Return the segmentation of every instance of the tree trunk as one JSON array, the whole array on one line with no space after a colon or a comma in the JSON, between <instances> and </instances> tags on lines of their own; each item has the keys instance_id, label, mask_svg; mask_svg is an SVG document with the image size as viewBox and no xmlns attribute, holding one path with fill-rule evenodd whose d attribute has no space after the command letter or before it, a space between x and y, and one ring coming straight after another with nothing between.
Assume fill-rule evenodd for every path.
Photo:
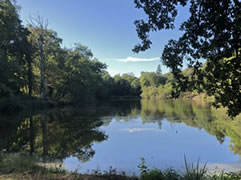
<instances>
[{"instance_id":1,"label":"tree trunk","mask_svg":"<svg viewBox=\"0 0 241 180\"><path fill-rule=\"evenodd\" d=\"M28 57L27 61L28 65L28 84L29 96L32 96L32 91L33 83L33 79L32 66L32 62L31 57Z\"/></svg>"},{"instance_id":2,"label":"tree trunk","mask_svg":"<svg viewBox=\"0 0 241 180\"><path fill-rule=\"evenodd\" d=\"M45 60L44 56L43 43L44 43L43 40L43 34L41 34L40 37L40 56L41 72L41 78L40 97L43 100L45 100L46 96L46 89L45 74Z\"/></svg>"}]
</instances>

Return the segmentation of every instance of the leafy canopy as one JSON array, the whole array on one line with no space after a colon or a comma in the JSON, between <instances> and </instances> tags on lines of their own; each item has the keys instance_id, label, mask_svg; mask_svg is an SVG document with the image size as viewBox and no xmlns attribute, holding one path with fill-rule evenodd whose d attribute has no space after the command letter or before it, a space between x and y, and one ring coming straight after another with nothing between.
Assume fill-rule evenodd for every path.
<instances>
[{"instance_id":1,"label":"leafy canopy","mask_svg":"<svg viewBox=\"0 0 241 180\"><path fill-rule=\"evenodd\" d=\"M182 23L179 28L184 34L177 40L171 39L165 47L162 53L162 63L171 69L174 75L175 79L173 86L175 88L174 97L177 97L183 91L196 89L200 91L205 90L208 94L215 96L215 104L217 107L221 105L228 108L228 114L233 117L237 115L241 112L241 58L240 54L241 46L241 2L237 0L153 0L134 0L136 8L143 9L147 16L147 20L139 20L135 21L136 28L138 36L141 40L140 44L136 45L133 51L137 53L149 49L152 43L149 37L149 33L153 31L157 31L165 29L175 29L174 25L175 19L178 13L178 8L189 6L190 17ZM184 76L181 72L184 60L187 63L189 68L193 68L193 72L190 77ZM203 60L207 60L204 68L203 64Z\"/></svg>"}]
</instances>

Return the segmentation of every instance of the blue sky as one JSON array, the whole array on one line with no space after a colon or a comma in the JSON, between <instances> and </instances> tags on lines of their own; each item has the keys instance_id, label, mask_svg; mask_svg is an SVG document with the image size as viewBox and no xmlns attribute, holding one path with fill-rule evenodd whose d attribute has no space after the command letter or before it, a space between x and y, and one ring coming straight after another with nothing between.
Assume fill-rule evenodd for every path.
<instances>
[{"instance_id":1,"label":"blue sky","mask_svg":"<svg viewBox=\"0 0 241 180\"><path fill-rule=\"evenodd\" d=\"M26 25L29 15L35 16L39 13L43 17L48 19L49 25L48 27L54 30L58 33L59 37L63 39L63 45L69 48L73 47L75 43L80 43L90 48L96 58L107 64L109 73L112 75L132 72L137 76L139 76L141 71L156 71L158 64L161 64L160 60L160 56L164 46L168 41L170 39L176 39L182 34L178 30L168 31L163 31L151 34L151 39L153 43L151 50L137 54L133 53L132 49L136 44L140 42L137 36L135 29L134 21L138 19L145 18L145 14L140 10L136 9L133 0L67 0L17 0L17 4L21 7L20 12L20 17ZM186 17L186 9L181 9L180 14L177 18L176 25L180 24ZM163 74L169 70L163 66L162 67Z\"/></svg>"}]
</instances>

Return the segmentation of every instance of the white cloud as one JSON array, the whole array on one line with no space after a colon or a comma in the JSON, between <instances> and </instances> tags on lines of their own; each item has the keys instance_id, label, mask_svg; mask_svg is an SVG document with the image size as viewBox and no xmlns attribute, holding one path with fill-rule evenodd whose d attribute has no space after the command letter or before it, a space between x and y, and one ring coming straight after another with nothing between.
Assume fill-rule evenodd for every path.
<instances>
[{"instance_id":1,"label":"white cloud","mask_svg":"<svg viewBox=\"0 0 241 180\"><path fill-rule=\"evenodd\" d=\"M160 57L150 58L138 58L132 57L128 57L124 59L116 59L117 61L122 62L144 62L159 61L160 59Z\"/></svg>"}]
</instances>

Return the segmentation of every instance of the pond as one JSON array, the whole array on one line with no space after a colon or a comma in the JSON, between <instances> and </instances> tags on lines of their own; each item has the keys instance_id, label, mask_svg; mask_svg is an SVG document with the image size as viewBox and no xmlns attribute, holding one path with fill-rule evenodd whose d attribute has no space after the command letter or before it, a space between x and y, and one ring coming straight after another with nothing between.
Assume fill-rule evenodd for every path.
<instances>
[{"instance_id":1,"label":"pond","mask_svg":"<svg viewBox=\"0 0 241 180\"><path fill-rule=\"evenodd\" d=\"M178 100L172 101L139 100L133 101L124 100L126 101L112 101L107 103L89 107L80 108L76 107L68 107L39 112L24 112L17 116L0 116L1 120L0 129L0 149L2 152L13 153L22 152L32 154L42 158L43 162L60 162L64 168L70 171L87 172L93 170L105 171L111 168L130 173L134 172L138 174L138 166L141 162L141 157L145 158L146 163L149 168L174 168L181 171L184 167L184 156L189 163L195 163L199 160L201 165L207 163L209 169L224 169L228 171L235 171L241 169L241 117L230 120L222 109L215 109L205 102L194 102Z\"/></svg>"}]
</instances>

